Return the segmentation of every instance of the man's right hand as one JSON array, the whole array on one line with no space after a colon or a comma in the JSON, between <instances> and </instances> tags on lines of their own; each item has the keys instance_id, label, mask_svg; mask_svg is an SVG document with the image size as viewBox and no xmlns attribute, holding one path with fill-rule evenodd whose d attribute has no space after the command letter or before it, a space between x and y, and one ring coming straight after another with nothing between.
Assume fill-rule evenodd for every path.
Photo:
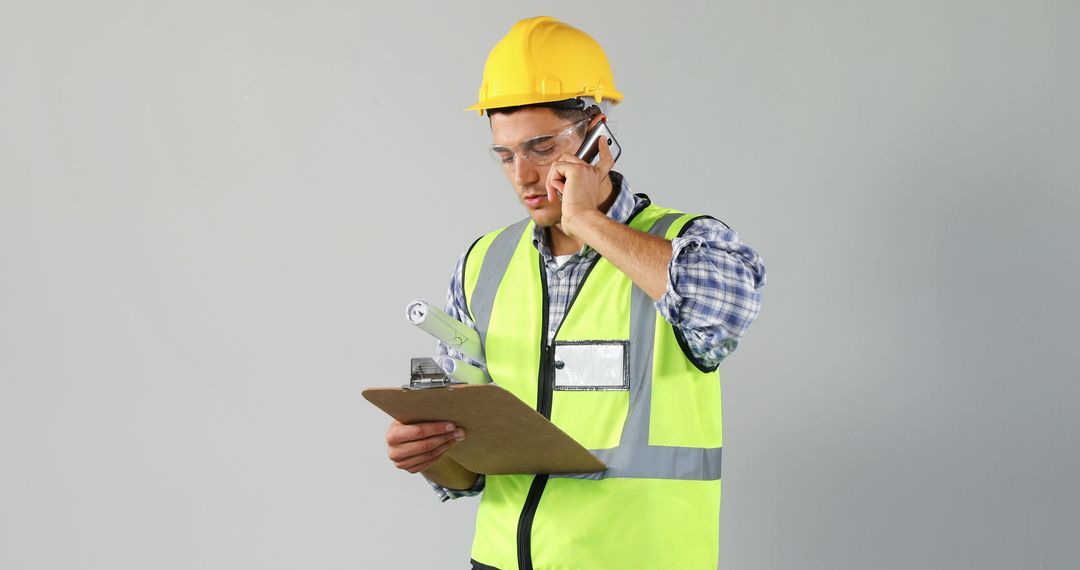
<instances>
[{"instance_id":1,"label":"man's right hand","mask_svg":"<svg viewBox=\"0 0 1080 570\"><path fill-rule=\"evenodd\" d=\"M465 437L465 432L450 422L429 422L406 425L395 420L389 427L386 437L389 458L398 468L413 473L424 471L437 461L444 452Z\"/></svg>"}]
</instances>

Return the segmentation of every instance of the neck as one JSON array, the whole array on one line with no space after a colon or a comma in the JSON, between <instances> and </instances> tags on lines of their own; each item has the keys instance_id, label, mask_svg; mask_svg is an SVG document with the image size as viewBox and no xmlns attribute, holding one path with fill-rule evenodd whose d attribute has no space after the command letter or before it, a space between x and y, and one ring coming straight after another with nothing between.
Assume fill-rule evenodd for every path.
<instances>
[{"instance_id":1,"label":"neck","mask_svg":"<svg viewBox=\"0 0 1080 570\"><path fill-rule=\"evenodd\" d=\"M563 231L561 222L549 227L548 235L553 255L566 255L575 253L581 250L585 242L568 235ZM602 203L598 205L598 211L605 213L610 209L616 199L619 191L613 187L610 175L604 179L601 185L601 190L607 197Z\"/></svg>"}]
</instances>

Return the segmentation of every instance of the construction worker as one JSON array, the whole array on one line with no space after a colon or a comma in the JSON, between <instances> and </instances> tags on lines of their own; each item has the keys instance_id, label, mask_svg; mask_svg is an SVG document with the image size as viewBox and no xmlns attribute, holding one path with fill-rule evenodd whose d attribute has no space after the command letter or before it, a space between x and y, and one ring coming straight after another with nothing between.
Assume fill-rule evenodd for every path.
<instances>
[{"instance_id":1,"label":"construction worker","mask_svg":"<svg viewBox=\"0 0 1080 570\"><path fill-rule=\"evenodd\" d=\"M488 114L493 143L491 151L529 215L524 220L482 236L461 256L451 280L446 312L479 331L486 355L486 370L495 382L532 406L606 463L608 469L597 474L485 475L470 472L441 454L469 435L451 423L392 424L387 433L388 455L398 468L424 474L444 500L482 493L471 556L473 569L716 569L718 557L721 447L721 406L718 364L731 353L759 310L766 272L761 258L720 220L659 207L643 194L633 194L625 177L612 169L614 158L606 136L599 139L599 159L594 165L575 156L575 151L624 96L616 89L607 57L593 37L553 18L539 17L519 21L488 55L478 102L468 109ZM440 344L439 353L466 358Z\"/></svg>"}]
</instances>

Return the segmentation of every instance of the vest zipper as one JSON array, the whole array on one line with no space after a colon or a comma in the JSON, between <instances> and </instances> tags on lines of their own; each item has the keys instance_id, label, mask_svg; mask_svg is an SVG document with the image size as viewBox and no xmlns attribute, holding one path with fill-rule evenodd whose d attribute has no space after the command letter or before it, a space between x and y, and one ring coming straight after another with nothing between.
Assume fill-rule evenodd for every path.
<instances>
[{"instance_id":1,"label":"vest zipper","mask_svg":"<svg viewBox=\"0 0 1080 570\"><path fill-rule=\"evenodd\" d=\"M540 334L540 362L538 378L537 411L550 421L553 395L554 375L554 355L553 340L567 319L574 304L589 275L601 257L597 254L583 276L566 308L563 318L550 340L548 335L550 302L547 285L546 270L543 255L539 255L539 272L542 296L542 324ZM549 474L539 474L534 476L519 518L517 537L519 570L533 570L531 555L531 530L536 511L549 478ZM643 195L644 200L625 222L627 225L652 203Z\"/></svg>"},{"instance_id":2,"label":"vest zipper","mask_svg":"<svg viewBox=\"0 0 1080 570\"><path fill-rule=\"evenodd\" d=\"M553 378L553 351L548 343L549 309L550 300L547 288L546 270L542 254L539 258L539 269L542 297L542 324L540 332L540 358L538 378L537 411L550 421L551 413ZM547 474L539 474L534 476L519 518L517 537L519 570L533 570L531 555L531 530L536 511L549 477Z\"/></svg>"}]
</instances>

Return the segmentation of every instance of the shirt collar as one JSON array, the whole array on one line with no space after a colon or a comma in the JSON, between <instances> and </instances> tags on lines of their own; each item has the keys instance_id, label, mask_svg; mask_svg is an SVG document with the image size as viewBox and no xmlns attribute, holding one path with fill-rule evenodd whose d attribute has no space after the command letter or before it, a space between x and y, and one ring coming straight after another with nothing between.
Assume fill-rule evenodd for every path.
<instances>
[{"instance_id":1,"label":"shirt collar","mask_svg":"<svg viewBox=\"0 0 1080 570\"><path fill-rule=\"evenodd\" d=\"M610 171L609 175L613 185L619 186L619 191L614 202L605 214L611 219L625 225L637 208L638 204L641 199L633 194L624 176L615 171ZM534 225L533 232L533 244L547 262L555 259L550 247L544 228ZM590 257L595 256L595 250L584 244L578 255Z\"/></svg>"}]
</instances>

